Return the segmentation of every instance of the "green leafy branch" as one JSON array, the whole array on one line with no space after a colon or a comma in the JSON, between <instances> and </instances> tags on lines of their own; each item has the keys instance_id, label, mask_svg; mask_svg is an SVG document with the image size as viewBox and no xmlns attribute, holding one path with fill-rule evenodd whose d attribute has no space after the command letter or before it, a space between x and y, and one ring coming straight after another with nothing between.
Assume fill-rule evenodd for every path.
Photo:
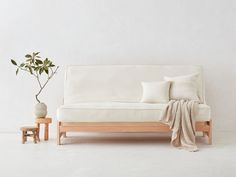
<instances>
[{"instance_id":1,"label":"green leafy branch","mask_svg":"<svg viewBox=\"0 0 236 177\"><path fill-rule=\"evenodd\" d=\"M41 58L39 55L40 51L35 53L25 55L25 62L20 63L22 64L17 64L17 62L15 60L11 59L11 63L17 67L16 71L16 75L18 75L19 71L23 71L27 72L36 78L37 81L39 86L39 90L35 96L36 99L39 104L40 102L40 101L38 97L41 93L42 91L48 83L51 78L55 75L59 67L60 66L55 66L48 58L42 59ZM47 77L46 81L42 82L40 78L43 74L44 76L46 73Z\"/></svg>"}]
</instances>

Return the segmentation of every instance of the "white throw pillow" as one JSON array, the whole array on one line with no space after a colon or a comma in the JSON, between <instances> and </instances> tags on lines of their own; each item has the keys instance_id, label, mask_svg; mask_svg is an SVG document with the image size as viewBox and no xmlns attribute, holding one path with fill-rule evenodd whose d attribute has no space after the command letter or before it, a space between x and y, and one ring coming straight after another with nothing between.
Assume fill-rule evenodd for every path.
<instances>
[{"instance_id":1,"label":"white throw pillow","mask_svg":"<svg viewBox=\"0 0 236 177\"><path fill-rule=\"evenodd\" d=\"M164 77L164 80L169 81L171 82L170 93L170 99L179 100L179 99L194 100L199 101L199 99L197 85L196 83L199 76L199 74L195 74L191 75L182 76L172 77Z\"/></svg>"},{"instance_id":2,"label":"white throw pillow","mask_svg":"<svg viewBox=\"0 0 236 177\"><path fill-rule=\"evenodd\" d=\"M199 75L197 72L196 74L186 75L182 76L170 77L165 76L164 79L166 81L179 81L190 82L194 82L196 85L197 80L199 76Z\"/></svg>"},{"instance_id":3,"label":"white throw pillow","mask_svg":"<svg viewBox=\"0 0 236 177\"><path fill-rule=\"evenodd\" d=\"M176 100L184 99L187 100L194 100L199 101L199 98L197 94L197 90L195 84L192 82L177 81L173 81L171 84L170 91L170 98Z\"/></svg>"},{"instance_id":4,"label":"white throw pillow","mask_svg":"<svg viewBox=\"0 0 236 177\"><path fill-rule=\"evenodd\" d=\"M160 82L142 82L143 93L142 97L141 102L148 103L167 103L169 100L169 96L170 82L168 81L162 81Z\"/></svg>"}]
</instances>

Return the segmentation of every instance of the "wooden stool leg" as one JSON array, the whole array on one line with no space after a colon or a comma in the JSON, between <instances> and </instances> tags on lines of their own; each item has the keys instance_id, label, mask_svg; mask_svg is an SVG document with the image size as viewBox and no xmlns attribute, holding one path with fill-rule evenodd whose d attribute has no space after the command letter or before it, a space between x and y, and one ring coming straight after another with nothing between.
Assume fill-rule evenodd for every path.
<instances>
[{"instance_id":1,"label":"wooden stool leg","mask_svg":"<svg viewBox=\"0 0 236 177\"><path fill-rule=\"evenodd\" d=\"M37 131L33 131L33 138L35 145L37 142L36 138L37 134L36 136Z\"/></svg>"},{"instance_id":2,"label":"wooden stool leg","mask_svg":"<svg viewBox=\"0 0 236 177\"><path fill-rule=\"evenodd\" d=\"M22 144L26 143L25 142L25 131L22 131Z\"/></svg>"},{"instance_id":3,"label":"wooden stool leg","mask_svg":"<svg viewBox=\"0 0 236 177\"><path fill-rule=\"evenodd\" d=\"M45 129L44 136L44 140L47 141L48 139L49 134L48 129L48 125L49 127L48 123L45 123Z\"/></svg>"},{"instance_id":4,"label":"wooden stool leg","mask_svg":"<svg viewBox=\"0 0 236 177\"><path fill-rule=\"evenodd\" d=\"M27 133L29 132L25 131L24 132L24 142L27 142Z\"/></svg>"},{"instance_id":5,"label":"wooden stool leg","mask_svg":"<svg viewBox=\"0 0 236 177\"><path fill-rule=\"evenodd\" d=\"M40 124L38 123L36 123L36 125L38 129L37 131L38 135L38 139L40 142Z\"/></svg>"},{"instance_id":6,"label":"wooden stool leg","mask_svg":"<svg viewBox=\"0 0 236 177\"><path fill-rule=\"evenodd\" d=\"M36 135L37 141L40 142L39 134L39 130L38 128Z\"/></svg>"}]
</instances>

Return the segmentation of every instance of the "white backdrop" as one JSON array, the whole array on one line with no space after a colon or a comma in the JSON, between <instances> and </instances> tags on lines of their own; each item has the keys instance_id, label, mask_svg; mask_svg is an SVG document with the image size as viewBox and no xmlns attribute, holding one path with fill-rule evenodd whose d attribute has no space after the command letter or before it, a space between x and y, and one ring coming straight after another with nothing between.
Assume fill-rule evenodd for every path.
<instances>
[{"instance_id":1,"label":"white backdrop","mask_svg":"<svg viewBox=\"0 0 236 177\"><path fill-rule=\"evenodd\" d=\"M230 0L171 0L167 1L147 0L20 0L0 0L0 79L1 83L0 90L0 111L0 131L18 131L20 126L26 124L32 124L34 120L33 107L35 103L34 96L37 86L35 80L26 74L15 75L15 68L8 62L12 58L20 61L27 52L40 51L43 56L51 58L57 64L61 66L58 74L49 84L41 98L49 107L49 114L55 118L56 109L62 102L64 65L73 64L196 64L204 66L206 82L206 95L208 104L212 106L212 116L214 120L214 130L231 131L236 130L236 118L235 114L236 104L236 15L236 1Z\"/></svg>"}]
</instances>

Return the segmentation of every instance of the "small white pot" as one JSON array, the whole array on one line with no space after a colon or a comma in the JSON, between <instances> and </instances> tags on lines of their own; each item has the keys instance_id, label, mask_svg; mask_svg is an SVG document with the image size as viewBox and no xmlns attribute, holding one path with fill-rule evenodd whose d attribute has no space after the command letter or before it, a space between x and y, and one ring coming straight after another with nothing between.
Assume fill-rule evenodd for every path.
<instances>
[{"instance_id":1,"label":"small white pot","mask_svg":"<svg viewBox=\"0 0 236 177\"><path fill-rule=\"evenodd\" d=\"M34 111L36 118L45 118L47 114L47 105L43 103L37 103L35 106L35 110Z\"/></svg>"}]
</instances>

